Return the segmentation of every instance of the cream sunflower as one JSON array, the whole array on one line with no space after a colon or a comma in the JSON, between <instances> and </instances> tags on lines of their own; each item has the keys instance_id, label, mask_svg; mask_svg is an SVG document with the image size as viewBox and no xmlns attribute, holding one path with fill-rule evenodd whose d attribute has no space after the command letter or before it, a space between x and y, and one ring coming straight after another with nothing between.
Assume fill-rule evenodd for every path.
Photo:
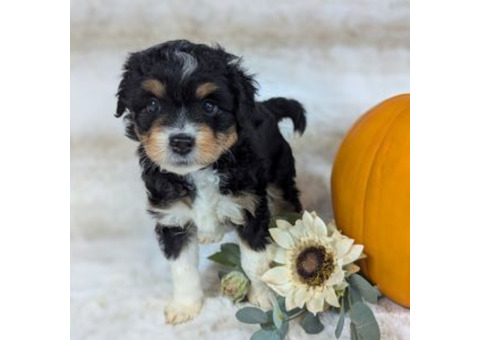
<instances>
[{"instance_id":1,"label":"cream sunflower","mask_svg":"<svg viewBox=\"0 0 480 340\"><path fill-rule=\"evenodd\" d=\"M306 307L310 312L315 313L323 311L330 306L339 307L338 295L339 297L348 285L344 277L358 270L357 266L352 263L362 255L363 245L354 245L354 240L343 235L331 225L327 226L315 213L304 212L301 220L297 220L294 226L284 220L277 220L277 228L271 228L270 233L277 245L273 251L273 261L280 265L268 270L262 277L263 281L278 294L285 297L287 310Z\"/></svg>"}]
</instances>

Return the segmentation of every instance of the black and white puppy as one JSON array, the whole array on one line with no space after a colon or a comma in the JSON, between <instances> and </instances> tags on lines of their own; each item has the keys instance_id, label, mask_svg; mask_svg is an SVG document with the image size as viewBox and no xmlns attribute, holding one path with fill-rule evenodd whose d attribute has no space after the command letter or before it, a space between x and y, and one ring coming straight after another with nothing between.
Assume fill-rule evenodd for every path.
<instances>
[{"instance_id":1,"label":"black and white puppy","mask_svg":"<svg viewBox=\"0 0 480 340\"><path fill-rule=\"evenodd\" d=\"M126 135L139 143L138 153L149 202L148 210L156 220L155 231L164 254L170 262L173 279L173 298L165 309L166 321L173 324L186 321L197 315L201 309L203 298L198 268L198 243L219 241L227 230L234 229L239 234L242 265L252 284L248 297L251 303L268 308L271 303L269 291L259 278L268 268L269 218L281 211L300 212L302 208L295 183L295 167L291 149L280 133L277 122L284 118L291 118L296 131L303 133L306 123L304 108L297 101L283 98L274 98L261 102L255 102L256 89L254 80L242 67L240 58L228 53L219 46L211 47L182 40L163 43L130 55L124 65L123 77L119 86L116 116L120 118L125 112Z\"/></svg>"}]
</instances>

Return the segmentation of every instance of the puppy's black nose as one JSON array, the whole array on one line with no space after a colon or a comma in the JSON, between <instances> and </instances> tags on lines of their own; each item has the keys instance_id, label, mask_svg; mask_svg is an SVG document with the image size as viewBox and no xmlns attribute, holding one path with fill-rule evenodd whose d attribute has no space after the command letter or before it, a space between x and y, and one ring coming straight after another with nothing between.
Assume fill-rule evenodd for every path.
<instances>
[{"instance_id":1,"label":"puppy's black nose","mask_svg":"<svg viewBox=\"0 0 480 340\"><path fill-rule=\"evenodd\" d=\"M194 138L186 134L177 134L170 136L169 140L170 146L173 152L174 152L181 155L185 155L189 153L192 149L195 143L195 142Z\"/></svg>"}]
</instances>

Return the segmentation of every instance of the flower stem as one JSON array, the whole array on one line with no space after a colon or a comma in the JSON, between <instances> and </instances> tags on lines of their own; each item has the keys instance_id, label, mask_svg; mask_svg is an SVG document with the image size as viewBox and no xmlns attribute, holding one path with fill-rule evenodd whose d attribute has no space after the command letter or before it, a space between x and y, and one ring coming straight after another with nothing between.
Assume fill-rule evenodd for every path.
<instances>
[{"instance_id":1,"label":"flower stem","mask_svg":"<svg viewBox=\"0 0 480 340\"><path fill-rule=\"evenodd\" d=\"M293 314L294 315L288 317L285 321L287 321L287 322L296 318L306 313L308 311L304 308L302 309L298 312L299 313Z\"/></svg>"}]
</instances>

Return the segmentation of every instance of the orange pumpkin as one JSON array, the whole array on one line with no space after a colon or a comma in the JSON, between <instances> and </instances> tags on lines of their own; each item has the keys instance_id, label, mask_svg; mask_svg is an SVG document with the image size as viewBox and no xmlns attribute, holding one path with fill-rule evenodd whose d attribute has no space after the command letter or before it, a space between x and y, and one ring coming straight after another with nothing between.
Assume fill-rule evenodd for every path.
<instances>
[{"instance_id":1,"label":"orange pumpkin","mask_svg":"<svg viewBox=\"0 0 480 340\"><path fill-rule=\"evenodd\" d=\"M357 243L364 244L367 258L361 262L362 271L373 283L377 284L381 292L386 296L400 304L409 307L410 303L410 142L410 94L403 94L391 98L374 107L359 119L345 137L336 157L332 173L332 194L334 213L337 225L345 234L355 239Z\"/></svg>"}]
</instances>

